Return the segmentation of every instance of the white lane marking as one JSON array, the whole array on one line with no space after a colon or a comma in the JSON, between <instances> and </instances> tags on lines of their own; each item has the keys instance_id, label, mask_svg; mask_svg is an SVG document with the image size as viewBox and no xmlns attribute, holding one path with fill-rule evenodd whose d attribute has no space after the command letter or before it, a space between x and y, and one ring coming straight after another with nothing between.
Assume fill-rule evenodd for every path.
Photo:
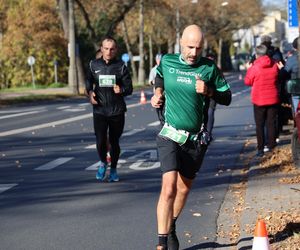
<instances>
[{"instance_id":1,"label":"white lane marking","mask_svg":"<svg viewBox=\"0 0 300 250\"><path fill-rule=\"evenodd\" d=\"M23 132L27 132L33 130L50 127L63 124L80 120L88 118L90 118L93 116L91 112L90 114L87 114L71 118L69 118L52 122L48 123L46 123L30 127L23 128L6 131L0 133L0 137L23 133ZM133 104L127 105L127 108L130 108L140 106L144 104L137 103L135 104ZM150 101L146 102L149 103L150 103Z\"/></svg>"},{"instance_id":2,"label":"white lane marking","mask_svg":"<svg viewBox=\"0 0 300 250\"><path fill-rule=\"evenodd\" d=\"M130 108L144 105L146 104L136 103L134 104L127 105L127 108ZM145 103L148 104L152 102L150 100Z\"/></svg>"},{"instance_id":3,"label":"white lane marking","mask_svg":"<svg viewBox=\"0 0 300 250\"><path fill-rule=\"evenodd\" d=\"M145 128L142 128L138 129L134 129L126 132L121 136L130 136L143 131L145 130Z\"/></svg>"},{"instance_id":4,"label":"white lane marking","mask_svg":"<svg viewBox=\"0 0 300 250\"><path fill-rule=\"evenodd\" d=\"M3 116L0 117L0 119L12 118L13 117L23 116L31 114L39 113L47 110L38 110L36 111L32 111L21 113L12 114Z\"/></svg>"},{"instance_id":5,"label":"white lane marking","mask_svg":"<svg viewBox=\"0 0 300 250\"><path fill-rule=\"evenodd\" d=\"M28 112L33 111L46 110L46 108L44 107L40 107L36 108L32 108L26 109L28 108L24 109L25 108L21 109L17 109L11 110L0 111L0 114L6 114L17 113Z\"/></svg>"},{"instance_id":6,"label":"white lane marking","mask_svg":"<svg viewBox=\"0 0 300 250\"><path fill-rule=\"evenodd\" d=\"M250 88L246 89L245 89L241 91L237 92L233 94L232 93L232 97L235 97L246 92L250 92Z\"/></svg>"},{"instance_id":7,"label":"white lane marking","mask_svg":"<svg viewBox=\"0 0 300 250\"><path fill-rule=\"evenodd\" d=\"M85 169L86 170L97 170L100 163L100 161L97 162L90 166ZM120 156L124 154L126 152L134 152L137 150L133 150L127 149L129 150L122 150L120 154ZM125 159L119 159L118 164L118 168L119 166L119 164L123 164L127 162Z\"/></svg>"},{"instance_id":8,"label":"white lane marking","mask_svg":"<svg viewBox=\"0 0 300 250\"><path fill-rule=\"evenodd\" d=\"M0 193L2 193L18 185L17 183L13 183L9 184L0 184Z\"/></svg>"},{"instance_id":9,"label":"white lane marking","mask_svg":"<svg viewBox=\"0 0 300 250\"><path fill-rule=\"evenodd\" d=\"M149 127L153 126L157 126L160 125L160 121L156 121L151 123L150 123L146 126L151 126Z\"/></svg>"},{"instance_id":10,"label":"white lane marking","mask_svg":"<svg viewBox=\"0 0 300 250\"><path fill-rule=\"evenodd\" d=\"M130 165L129 168L133 170L138 170L138 171L142 170L146 170L155 169L160 167L160 162L156 162L150 166L148 165L150 164L146 164L145 168L140 166L144 163L148 163L147 162L147 160L138 160L138 161Z\"/></svg>"},{"instance_id":11,"label":"white lane marking","mask_svg":"<svg viewBox=\"0 0 300 250\"><path fill-rule=\"evenodd\" d=\"M99 161L95 163L85 169L86 170L97 170L100 163L100 161Z\"/></svg>"},{"instance_id":12,"label":"white lane marking","mask_svg":"<svg viewBox=\"0 0 300 250\"><path fill-rule=\"evenodd\" d=\"M56 121L42 124L34 126L23 128L6 131L0 133L0 137L2 137L17 134L34 130L44 128L55 126L63 124L80 120L93 117L91 112L90 114L86 114L79 116L74 117Z\"/></svg>"},{"instance_id":13,"label":"white lane marking","mask_svg":"<svg viewBox=\"0 0 300 250\"><path fill-rule=\"evenodd\" d=\"M146 150L127 158L129 161L132 160L136 160L136 162L132 163L129 167L130 169L137 170L146 170L158 168L160 167L160 163L158 162L153 162L156 161L158 158L158 154L156 149L149 149L151 150ZM141 166L144 164L146 166ZM151 162L152 163L154 164L151 165ZM149 164L149 162L150 163L150 167Z\"/></svg>"},{"instance_id":14,"label":"white lane marking","mask_svg":"<svg viewBox=\"0 0 300 250\"><path fill-rule=\"evenodd\" d=\"M69 109L65 109L62 111L74 112L78 112L87 110L84 108L71 108Z\"/></svg>"},{"instance_id":15,"label":"white lane marking","mask_svg":"<svg viewBox=\"0 0 300 250\"><path fill-rule=\"evenodd\" d=\"M134 159L138 159L138 160L142 158L146 158L146 156L150 156L147 158L153 161L156 160L157 160L158 156L157 151L156 149L152 149L150 150L146 150L134 155L130 157L128 157L129 160Z\"/></svg>"},{"instance_id":16,"label":"white lane marking","mask_svg":"<svg viewBox=\"0 0 300 250\"><path fill-rule=\"evenodd\" d=\"M95 163L85 169L85 170L89 171L93 171L98 169L99 164L100 166L100 161L99 161ZM124 159L119 159L118 162L118 166L117 166L119 169L120 165L121 164L125 164L126 162L126 160Z\"/></svg>"},{"instance_id":17,"label":"white lane marking","mask_svg":"<svg viewBox=\"0 0 300 250\"><path fill-rule=\"evenodd\" d=\"M58 110L66 109L72 107L70 106L60 106L62 107L57 107Z\"/></svg>"},{"instance_id":18,"label":"white lane marking","mask_svg":"<svg viewBox=\"0 0 300 250\"><path fill-rule=\"evenodd\" d=\"M47 163L41 166L34 169L35 170L49 170L59 166L73 159L75 157L62 157Z\"/></svg>"},{"instance_id":19,"label":"white lane marking","mask_svg":"<svg viewBox=\"0 0 300 250\"><path fill-rule=\"evenodd\" d=\"M88 103L82 103L77 105L81 107L82 106L90 106L92 104Z\"/></svg>"},{"instance_id":20,"label":"white lane marking","mask_svg":"<svg viewBox=\"0 0 300 250\"><path fill-rule=\"evenodd\" d=\"M152 166L151 163L149 166L149 161L148 163L146 159L140 159L130 165L129 166L130 169L134 170L138 170L138 171L142 170L146 170L155 169L160 167L160 162L153 162ZM93 171L97 170L100 163L100 161L99 161L84 169L88 171ZM119 159L118 164L118 168L121 167L121 164L125 164L128 162L124 159ZM146 163L146 166L140 166L145 163Z\"/></svg>"}]
</instances>

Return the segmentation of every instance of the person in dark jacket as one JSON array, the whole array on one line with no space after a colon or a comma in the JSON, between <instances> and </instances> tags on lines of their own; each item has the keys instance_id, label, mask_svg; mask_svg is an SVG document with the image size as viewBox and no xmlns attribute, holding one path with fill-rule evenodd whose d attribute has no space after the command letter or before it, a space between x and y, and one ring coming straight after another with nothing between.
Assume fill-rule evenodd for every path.
<instances>
[{"instance_id":1,"label":"person in dark jacket","mask_svg":"<svg viewBox=\"0 0 300 250\"><path fill-rule=\"evenodd\" d=\"M288 57L287 56L286 64L279 63L279 66L281 74L283 75L286 80L299 78L298 74L299 70L298 51L298 37L294 39L292 43L293 49ZM299 98L299 96L297 95L292 96L292 100L293 112L295 113L298 104Z\"/></svg>"},{"instance_id":2,"label":"person in dark jacket","mask_svg":"<svg viewBox=\"0 0 300 250\"><path fill-rule=\"evenodd\" d=\"M132 94L132 82L130 74L125 64L120 60L116 60L117 48L117 44L115 39L111 37L105 37L102 41L101 48L102 57L91 61L89 65L88 75L86 85L86 90L89 96L90 102L93 106L93 119L97 150L100 160L100 164L96 176L98 180L103 181L105 178L107 166L107 131L109 135L109 142L111 146L110 151L111 160L110 173L108 181L112 182L119 181L119 177L116 168L120 153L120 149L119 140L123 132L125 120L126 104L124 100L125 96Z\"/></svg>"},{"instance_id":3,"label":"person in dark jacket","mask_svg":"<svg viewBox=\"0 0 300 250\"><path fill-rule=\"evenodd\" d=\"M253 64L247 64L247 72L245 78L245 84L252 87L251 94L251 100L254 106L254 116L256 125L257 147L258 151L257 156L261 157L264 153L263 149L265 144L264 127L266 122L267 127L268 141L268 147L271 152L276 145L276 127L275 123L278 109L277 107L280 101L279 97L278 80L278 72L279 70L276 61L270 58L267 54L267 47L264 45L260 45L256 47L256 59Z\"/></svg>"},{"instance_id":4,"label":"person in dark jacket","mask_svg":"<svg viewBox=\"0 0 300 250\"><path fill-rule=\"evenodd\" d=\"M263 35L261 38L261 44L266 46L267 48L267 55L271 58L275 60L277 62L284 62L283 56L281 52L278 47L274 47L272 44L272 37L268 35Z\"/></svg>"}]
</instances>

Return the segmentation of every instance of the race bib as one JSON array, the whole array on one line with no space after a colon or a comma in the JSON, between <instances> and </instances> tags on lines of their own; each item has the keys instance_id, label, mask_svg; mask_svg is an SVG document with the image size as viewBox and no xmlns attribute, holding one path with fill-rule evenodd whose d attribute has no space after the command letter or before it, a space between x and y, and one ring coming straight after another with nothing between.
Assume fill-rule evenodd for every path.
<instances>
[{"instance_id":1,"label":"race bib","mask_svg":"<svg viewBox=\"0 0 300 250\"><path fill-rule=\"evenodd\" d=\"M159 134L160 135L164 137L166 137L176 142L181 145L183 145L187 140L189 136L189 132L182 130L178 130L170 126L165 123Z\"/></svg>"},{"instance_id":2,"label":"race bib","mask_svg":"<svg viewBox=\"0 0 300 250\"><path fill-rule=\"evenodd\" d=\"M116 76L114 75L99 75L99 87L113 87L113 86L116 82Z\"/></svg>"}]
</instances>

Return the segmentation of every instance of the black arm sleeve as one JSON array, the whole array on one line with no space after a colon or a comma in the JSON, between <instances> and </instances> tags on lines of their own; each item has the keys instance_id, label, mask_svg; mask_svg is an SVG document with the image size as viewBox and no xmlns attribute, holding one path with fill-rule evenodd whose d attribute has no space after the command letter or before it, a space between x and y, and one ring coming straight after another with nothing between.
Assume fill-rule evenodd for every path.
<instances>
[{"instance_id":1,"label":"black arm sleeve","mask_svg":"<svg viewBox=\"0 0 300 250\"><path fill-rule=\"evenodd\" d=\"M155 82L155 88L160 88L164 89L164 81L162 77L161 77L157 74L156 73Z\"/></svg>"},{"instance_id":2,"label":"black arm sleeve","mask_svg":"<svg viewBox=\"0 0 300 250\"><path fill-rule=\"evenodd\" d=\"M223 92L219 92L221 91L214 90L214 92L212 96L212 100L213 99L219 104L229 106L231 102L232 94L231 96L231 92L229 89Z\"/></svg>"}]
</instances>

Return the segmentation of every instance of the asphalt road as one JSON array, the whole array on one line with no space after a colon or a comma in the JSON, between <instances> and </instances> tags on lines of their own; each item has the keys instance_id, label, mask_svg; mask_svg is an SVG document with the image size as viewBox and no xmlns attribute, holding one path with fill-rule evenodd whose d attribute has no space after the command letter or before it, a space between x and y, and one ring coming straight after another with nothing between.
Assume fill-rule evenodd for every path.
<instances>
[{"instance_id":1,"label":"asphalt road","mask_svg":"<svg viewBox=\"0 0 300 250\"><path fill-rule=\"evenodd\" d=\"M127 98L128 111L126 115L125 130L121 140L122 152L119 167L120 183L98 183L95 177L98 160L95 148L95 141L92 124L92 110L86 99L55 101L7 107L0 109L0 249L11 250L27 249L31 250L74 249L151 250L156 244L156 204L160 188L160 173L155 141L155 137L159 129L155 110L149 104L139 105L139 93ZM245 87L237 74L226 74L233 93L233 100L230 107L217 106L214 133L214 140L210 146L185 208L178 222L177 230L182 249L212 249L216 238L217 220L232 174L241 164L238 160L246 139L253 131L253 122L252 107L249 100L250 89ZM151 95L150 89L146 94L148 102Z\"/></svg>"}]
</instances>

